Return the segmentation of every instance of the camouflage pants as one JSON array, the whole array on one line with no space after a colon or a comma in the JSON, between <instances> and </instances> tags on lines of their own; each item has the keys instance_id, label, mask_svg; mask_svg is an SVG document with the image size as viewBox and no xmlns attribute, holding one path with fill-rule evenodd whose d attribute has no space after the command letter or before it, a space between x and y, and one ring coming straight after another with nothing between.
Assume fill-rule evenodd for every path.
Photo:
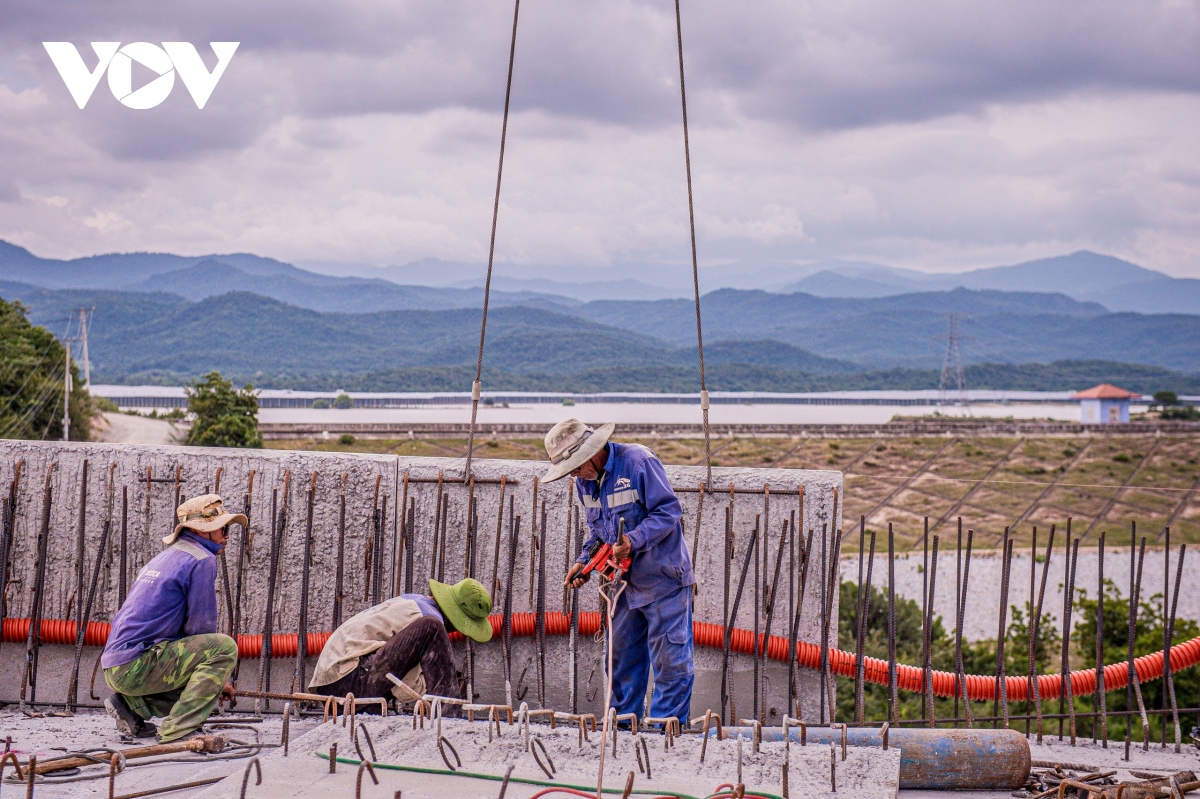
<instances>
[{"instance_id":1,"label":"camouflage pants","mask_svg":"<svg viewBox=\"0 0 1200 799\"><path fill-rule=\"evenodd\" d=\"M122 695L130 708L142 718L165 717L159 728L158 739L164 743L180 738L199 727L209 716L216 705L222 690L237 663L237 645L231 637L220 634L205 634L156 644L131 663L104 669L105 681L112 690Z\"/></svg>"}]
</instances>

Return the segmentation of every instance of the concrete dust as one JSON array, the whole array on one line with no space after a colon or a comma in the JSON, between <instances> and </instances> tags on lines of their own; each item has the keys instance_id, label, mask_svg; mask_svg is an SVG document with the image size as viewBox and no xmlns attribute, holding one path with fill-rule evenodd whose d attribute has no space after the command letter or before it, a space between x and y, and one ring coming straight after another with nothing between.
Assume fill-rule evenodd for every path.
<instances>
[{"instance_id":1,"label":"concrete dust","mask_svg":"<svg viewBox=\"0 0 1200 799\"><path fill-rule=\"evenodd\" d=\"M108 749L114 751L153 744L153 740L123 740L116 731L112 719L103 711L82 711L71 717L30 718L14 709L0 710L0 739L11 738L11 748L23 764L31 753L41 761L85 750L107 759L108 754L99 750ZM185 754L129 761L129 766L116 777L115 790L119 794L241 772L254 750L243 750L219 755ZM37 799L76 797L108 797L108 765L97 765L65 776L91 778L67 782L40 781L34 788ZM236 725L206 724L203 731L250 743L279 744L282 727L281 716L267 716L262 723ZM24 786L14 787L12 766L6 766L0 795L9 796L23 795ZM292 735L299 734L319 724L319 719L292 720ZM190 797L203 789L198 788L170 793L171 797ZM273 750L258 749L259 757Z\"/></svg>"}]
</instances>

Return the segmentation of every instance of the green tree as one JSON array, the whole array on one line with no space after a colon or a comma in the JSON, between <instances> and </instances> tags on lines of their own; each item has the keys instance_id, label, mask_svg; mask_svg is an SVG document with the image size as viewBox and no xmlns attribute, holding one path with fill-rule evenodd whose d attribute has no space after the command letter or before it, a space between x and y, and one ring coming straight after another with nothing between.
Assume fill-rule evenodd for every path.
<instances>
[{"instance_id":1,"label":"green tree","mask_svg":"<svg viewBox=\"0 0 1200 799\"><path fill-rule=\"evenodd\" d=\"M257 426L258 401L255 389L251 384L238 390L216 370L187 384L188 410L195 418L187 439L188 445L205 446L262 448L263 440Z\"/></svg>"},{"instance_id":2,"label":"green tree","mask_svg":"<svg viewBox=\"0 0 1200 799\"><path fill-rule=\"evenodd\" d=\"M25 307L19 302L7 302L0 298L0 438L19 439L61 439L66 358L66 352L61 342L50 332L29 322ZM71 361L72 388L69 400L70 438L74 440L89 440L92 417L98 412L79 375L77 366Z\"/></svg>"},{"instance_id":3,"label":"green tree","mask_svg":"<svg viewBox=\"0 0 1200 799\"><path fill-rule=\"evenodd\" d=\"M333 402L333 407L337 409L349 409L354 407L354 401L350 395L343 393L339 393L335 398Z\"/></svg>"},{"instance_id":4,"label":"green tree","mask_svg":"<svg viewBox=\"0 0 1200 799\"><path fill-rule=\"evenodd\" d=\"M1178 404L1178 398L1175 392L1167 390L1161 390L1153 393L1154 404L1164 407L1174 406Z\"/></svg>"}]
</instances>

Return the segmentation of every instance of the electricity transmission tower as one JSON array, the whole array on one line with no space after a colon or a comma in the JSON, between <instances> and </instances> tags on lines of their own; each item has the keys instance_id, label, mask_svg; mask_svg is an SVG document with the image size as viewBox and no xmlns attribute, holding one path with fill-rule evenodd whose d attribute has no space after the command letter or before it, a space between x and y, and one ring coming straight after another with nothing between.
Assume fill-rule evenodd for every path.
<instances>
[{"instance_id":1,"label":"electricity transmission tower","mask_svg":"<svg viewBox=\"0 0 1200 799\"><path fill-rule=\"evenodd\" d=\"M945 337L947 345L944 357L939 384L939 407L944 407L951 403L969 409L966 385L964 374L960 344L965 338L960 331L960 321L964 315L960 313L947 313L948 329ZM954 402L949 402L952 380L956 385Z\"/></svg>"}]
</instances>

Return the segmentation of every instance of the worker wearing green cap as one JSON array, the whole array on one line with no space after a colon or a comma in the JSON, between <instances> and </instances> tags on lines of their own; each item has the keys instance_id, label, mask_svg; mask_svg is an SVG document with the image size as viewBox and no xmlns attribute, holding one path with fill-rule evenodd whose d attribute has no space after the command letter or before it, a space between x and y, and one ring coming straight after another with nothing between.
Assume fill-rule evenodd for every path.
<instances>
[{"instance_id":1,"label":"worker wearing green cap","mask_svg":"<svg viewBox=\"0 0 1200 799\"><path fill-rule=\"evenodd\" d=\"M385 697L392 695L402 702L412 698L388 679L389 673L399 677L407 687L418 694L463 698L450 647L449 633L457 631L481 643L491 639L493 631L488 619L493 603L485 587L474 579L464 579L453 586L429 580L430 595L403 594L362 611L345 622L334 631L323 648L309 687L319 694L341 696L351 692L357 697Z\"/></svg>"}]
</instances>

